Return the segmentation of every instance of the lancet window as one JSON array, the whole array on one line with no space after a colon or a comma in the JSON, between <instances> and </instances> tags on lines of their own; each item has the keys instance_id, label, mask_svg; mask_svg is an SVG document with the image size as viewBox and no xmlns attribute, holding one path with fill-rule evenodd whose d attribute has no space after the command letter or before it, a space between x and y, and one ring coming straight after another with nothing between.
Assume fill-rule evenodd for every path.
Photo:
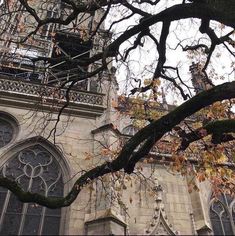
<instances>
[{"instance_id":1,"label":"lancet window","mask_svg":"<svg viewBox=\"0 0 235 236\"><path fill-rule=\"evenodd\" d=\"M35 145L20 151L6 162L1 169L1 176L13 179L26 191L29 191L39 193L45 196L63 196L63 186L62 172L58 162L50 152L40 145ZM53 210L33 203L22 203L9 191L3 188L0 188L0 235L57 235L60 233L61 217L61 209L57 209Z\"/></svg>"},{"instance_id":2,"label":"lancet window","mask_svg":"<svg viewBox=\"0 0 235 236\"><path fill-rule=\"evenodd\" d=\"M210 203L210 217L213 231L214 235L235 235L235 199L229 195L221 194L222 195L218 197L218 199L213 198Z\"/></svg>"}]
</instances>

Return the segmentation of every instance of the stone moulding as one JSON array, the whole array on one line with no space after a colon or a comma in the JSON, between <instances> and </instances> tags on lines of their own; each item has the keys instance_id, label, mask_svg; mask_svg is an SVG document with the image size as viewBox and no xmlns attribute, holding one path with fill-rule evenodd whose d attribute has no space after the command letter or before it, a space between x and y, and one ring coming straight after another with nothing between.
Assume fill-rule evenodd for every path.
<instances>
[{"instance_id":1,"label":"stone moulding","mask_svg":"<svg viewBox=\"0 0 235 236\"><path fill-rule=\"evenodd\" d=\"M7 100L10 104L8 105L17 105L18 108L20 105L24 107L35 107L37 104L37 109L41 107L44 109L48 108L51 110L57 110L63 106L66 102L66 89L61 89L57 87L53 86L46 85L34 83L29 81L25 81L13 79L6 76L0 76L0 98L3 103L7 103ZM80 113L84 115L90 115L97 116L102 114L105 109L103 103L104 98L104 94L86 91L74 90L69 91L69 106L65 109L70 113ZM22 99L16 99L20 97Z\"/></svg>"},{"instance_id":2,"label":"stone moulding","mask_svg":"<svg viewBox=\"0 0 235 236\"><path fill-rule=\"evenodd\" d=\"M108 208L108 209L96 211L92 213L88 214L85 215L85 234L88 235L94 235L94 233L98 235L102 234L103 235L127 235L127 225L122 216L114 210L112 208ZM92 225L95 226L96 224L96 228L92 227Z\"/></svg>"}]
</instances>

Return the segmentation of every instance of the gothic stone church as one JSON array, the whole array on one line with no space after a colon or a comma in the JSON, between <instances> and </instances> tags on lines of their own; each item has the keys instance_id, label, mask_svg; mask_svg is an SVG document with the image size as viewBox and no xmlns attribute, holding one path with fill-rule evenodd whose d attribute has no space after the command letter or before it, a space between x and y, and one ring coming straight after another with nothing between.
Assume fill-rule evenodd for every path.
<instances>
[{"instance_id":1,"label":"gothic stone church","mask_svg":"<svg viewBox=\"0 0 235 236\"><path fill-rule=\"evenodd\" d=\"M1 55L0 70L0 174L15 180L26 190L50 196L62 196L68 193L77 177L91 166L106 159L97 157L104 144L109 145L122 138L124 140L135 133L135 129L131 124L129 117L116 117L111 102L117 100L117 85L114 74L115 70L111 67L99 77L100 85L95 78L77 83L71 92L71 102L60 117L56 130L54 129L59 110L64 104L66 91L62 89L58 90L55 85L59 81L63 81L70 77L75 76L79 69L70 63L64 62L51 64L49 70L43 71L44 65L37 63L33 65L31 60L27 59L36 55L58 57L56 50L60 50L74 58L81 56L88 57L102 46L110 37L105 30L99 33L100 37L91 42L82 42L79 33L71 32L68 27L56 28L58 45L57 49L52 46L52 40L49 34L55 30L55 25L50 25L44 28L44 36L35 38L36 43L31 46L23 45L20 49L17 45L6 40L0 42L0 51ZM209 183L198 183L201 191L188 194L187 178L181 176L171 172L166 163L156 161L154 165L147 163L142 163L142 174L148 176L150 172L155 195L148 195L144 189L145 183L140 181L129 184L117 201L115 197L115 187L107 181L104 187L98 179L92 186L83 189L73 204L68 207L54 210L30 203L22 203L9 191L0 187L0 235L51 235L111 235L214 235L235 235L235 201L227 196L221 196L219 202L212 198ZM10 24L6 30L1 23L1 30L13 37L19 37L14 16L9 22L5 15L2 19ZM66 5L62 5L44 9L41 2L42 12L51 15L55 14L61 7L65 12L69 10ZM170 157L170 153L165 150L153 150L152 155L158 159ZM101 12L89 18L89 22L85 22L86 27L92 28L98 22ZM198 85L195 64L191 69L196 90L204 88ZM169 105L165 104L158 109L168 109ZM170 145L169 138L164 141ZM87 158L90 154L94 158ZM32 23L29 19L28 24Z\"/></svg>"}]
</instances>

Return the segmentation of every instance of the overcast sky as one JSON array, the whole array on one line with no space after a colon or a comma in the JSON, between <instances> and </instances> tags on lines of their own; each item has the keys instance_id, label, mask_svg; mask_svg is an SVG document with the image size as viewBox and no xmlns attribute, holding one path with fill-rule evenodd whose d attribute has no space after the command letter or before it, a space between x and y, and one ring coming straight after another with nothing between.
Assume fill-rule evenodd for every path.
<instances>
[{"instance_id":1,"label":"overcast sky","mask_svg":"<svg viewBox=\"0 0 235 236\"><path fill-rule=\"evenodd\" d=\"M198 39L202 38L200 42L208 43L209 42L206 36L201 34L198 29L200 25L200 20L182 20L178 22L175 22L171 25L170 32L167 42L169 46L167 52L167 61L164 65L178 66L180 69L180 74L184 81L185 82L190 82L191 76L189 70L189 66L194 62L204 61L206 58L199 54L189 58L187 53L182 51L181 47L175 48L181 39L183 45L195 44ZM158 55L153 41L148 38L145 38L144 43L144 47L140 47L130 54L128 66L129 70L123 65L117 64L118 69L117 76L120 86L120 93L128 93L128 92L134 84L131 78L135 78L143 80L151 77L151 72L155 71L151 64L156 65L157 59L156 55ZM211 71L215 71L218 75L216 80L210 76L215 84L218 84L222 82L219 78L223 75L226 80L234 79L234 73L229 76L227 75L232 71L231 64L234 60L228 52L223 46L220 46L213 55L211 66L208 69L208 73ZM129 26L134 25L138 22L138 17L134 17L124 22L119 24L113 29L114 35L116 38L120 32L124 32ZM178 97L168 89L167 99L170 104L177 100L178 104L182 102L182 99ZM112 18L107 18L106 27L110 24L110 20L116 18L120 17L120 13L116 10L110 14L112 14ZM157 24L150 29L157 36L160 34L161 24ZM223 35L231 29L221 28L217 26L218 30L216 32L218 36ZM151 13L155 13L161 11L158 9L164 9L167 5L162 5L156 9L157 8L152 8ZM130 42L125 42L121 47L121 52L130 45ZM167 1L168 6L176 3L177 2L181 3L183 1L172 0ZM167 90L166 84L164 84L165 90ZM215 23L211 22L213 26Z\"/></svg>"}]
</instances>

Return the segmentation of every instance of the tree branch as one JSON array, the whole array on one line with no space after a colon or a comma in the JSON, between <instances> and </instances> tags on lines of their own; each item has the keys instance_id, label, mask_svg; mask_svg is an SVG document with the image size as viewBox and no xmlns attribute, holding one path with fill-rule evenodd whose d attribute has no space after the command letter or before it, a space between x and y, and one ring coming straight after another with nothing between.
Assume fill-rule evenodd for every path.
<instances>
[{"instance_id":1,"label":"tree branch","mask_svg":"<svg viewBox=\"0 0 235 236\"><path fill-rule=\"evenodd\" d=\"M235 97L235 81L222 84L211 89L200 93L189 100L171 112L157 120L154 121L138 132L127 142L118 155L116 159L110 162L107 162L88 171L78 178L71 190L65 197L46 197L39 194L27 192L23 191L17 183L3 177L0 178L0 186L8 189L14 193L22 202L32 202L51 208L58 208L68 206L75 200L81 189L91 181L106 174L118 171L124 168L129 174L134 169L135 165L143 156L137 154L133 156L134 151L140 144L144 143L145 146L139 150L139 154L144 154L144 147L148 151L150 147L166 133L168 132L186 118L203 108L212 104L217 101L221 101L225 99L230 99Z\"/></svg>"},{"instance_id":2,"label":"tree branch","mask_svg":"<svg viewBox=\"0 0 235 236\"><path fill-rule=\"evenodd\" d=\"M235 132L235 120L229 120L222 120L214 121L210 122L201 128L189 133L180 134L181 138L182 138L181 145L178 150L182 150L180 151L186 150L188 146L192 143L205 137L211 134L212 134L212 143L217 144L233 140L235 138L231 135L225 135L226 133L230 133Z\"/></svg>"}]
</instances>

